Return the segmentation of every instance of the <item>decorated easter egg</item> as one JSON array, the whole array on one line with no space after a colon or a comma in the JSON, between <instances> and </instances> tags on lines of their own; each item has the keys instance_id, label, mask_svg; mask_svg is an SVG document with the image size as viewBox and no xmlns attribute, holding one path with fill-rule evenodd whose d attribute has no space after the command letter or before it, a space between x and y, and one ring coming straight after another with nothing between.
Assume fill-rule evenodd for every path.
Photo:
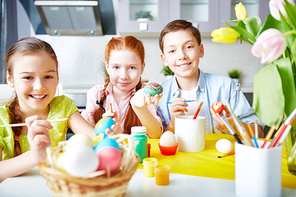
<instances>
[{"instance_id":1,"label":"decorated easter egg","mask_svg":"<svg viewBox=\"0 0 296 197\"><path fill-rule=\"evenodd\" d=\"M71 175L77 177L83 177L89 173L93 172L98 168L99 164L99 159L93 149L87 146L81 145L73 147L72 147L65 152L62 157L62 160L63 166L66 172Z\"/></svg>"},{"instance_id":2,"label":"decorated easter egg","mask_svg":"<svg viewBox=\"0 0 296 197\"><path fill-rule=\"evenodd\" d=\"M92 148L93 146L92 138L89 136L85 134L79 133L81 134L76 134L74 135L70 138L69 139L66 144L66 149L80 145L83 145L88 146Z\"/></svg>"},{"instance_id":3,"label":"decorated easter egg","mask_svg":"<svg viewBox=\"0 0 296 197\"><path fill-rule=\"evenodd\" d=\"M105 132L105 131L108 127L111 131L111 126L115 124L114 120L110 117L105 117L101 119L100 119L96 125L94 131L97 135L101 134L102 132L104 135L105 138L107 136Z\"/></svg>"},{"instance_id":4,"label":"decorated easter egg","mask_svg":"<svg viewBox=\"0 0 296 197\"><path fill-rule=\"evenodd\" d=\"M96 144L104 138L104 134L102 133L98 135L97 135L92 138L93 145L96 146Z\"/></svg>"},{"instance_id":5,"label":"decorated easter egg","mask_svg":"<svg viewBox=\"0 0 296 197\"><path fill-rule=\"evenodd\" d=\"M163 133L160 139L160 142L159 142L161 146L172 147L170 146L175 146L177 143L175 135L170 131L167 131Z\"/></svg>"},{"instance_id":6,"label":"decorated easter egg","mask_svg":"<svg viewBox=\"0 0 296 197\"><path fill-rule=\"evenodd\" d=\"M115 148L119 150L120 150L118 143L117 144L116 140L115 140L107 137L98 142L94 148L95 153L96 152L105 147L110 147L110 146Z\"/></svg>"},{"instance_id":7,"label":"decorated easter egg","mask_svg":"<svg viewBox=\"0 0 296 197\"><path fill-rule=\"evenodd\" d=\"M152 83L148 83L144 88L145 95L146 94L150 94L152 96L156 96L154 95L161 94L163 92L163 88L160 84L151 82Z\"/></svg>"},{"instance_id":8,"label":"decorated easter egg","mask_svg":"<svg viewBox=\"0 0 296 197\"><path fill-rule=\"evenodd\" d=\"M217 101L218 102L214 102L211 107L211 109L210 109L212 113L219 113L223 111L224 110L224 106L221 102Z\"/></svg>"},{"instance_id":9,"label":"decorated easter egg","mask_svg":"<svg viewBox=\"0 0 296 197\"><path fill-rule=\"evenodd\" d=\"M221 153L230 153L233 149L233 144L231 143L232 142L226 139L221 139L217 141L216 144L216 149Z\"/></svg>"},{"instance_id":10,"label":"decorated easter egg","mask_svg":"<svg viewBox=\"0 0 296 197\"><path fill-rule=\"evenodd\" d=\"M96 152L97 157L99 158L100 162L99 166L97 170L99 171L101 170L105 170L107 174L107 166L109 166L110 170L111 173L115 171L119 168L121 161L121 157L122 157L120 152L117 148L111 146L103 148Z\"/></svg>"}]
</instances>

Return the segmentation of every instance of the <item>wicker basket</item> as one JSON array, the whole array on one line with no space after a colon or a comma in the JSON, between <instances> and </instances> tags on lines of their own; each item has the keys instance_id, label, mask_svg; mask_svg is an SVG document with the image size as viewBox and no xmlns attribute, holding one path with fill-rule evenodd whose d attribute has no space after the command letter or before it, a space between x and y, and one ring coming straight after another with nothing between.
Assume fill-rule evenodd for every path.
<instances>
[{"instance_id":1,"label":"wicker basket","mask_svg":"<svg viewBox=\"0 0 296 197\"><path fill-rule=\"evenodd\" d=\"M128 185L129 181L136 170L139 162L139 158L134 149L133 141L131 136L126 134L119 134L109 137L116 140L119 144L122 155L121 165L118 170L114 172L109 176L106 175L93 178L80 178L74 177L66 173L59 170L56 165L56 160L58 153L63 152L63 143L56 147L51 148L48 155L48 159L44 162L39 164L38 167L40 172L47 182L53 196L111 196L124 196L127 190Z\"/></svg>"}]
</instances>

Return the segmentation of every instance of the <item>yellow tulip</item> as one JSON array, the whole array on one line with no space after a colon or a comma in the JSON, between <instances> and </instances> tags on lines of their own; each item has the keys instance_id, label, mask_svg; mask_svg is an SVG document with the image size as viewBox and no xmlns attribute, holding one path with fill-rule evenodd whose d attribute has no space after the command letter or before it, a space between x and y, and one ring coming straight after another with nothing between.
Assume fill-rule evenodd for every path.
<instances>
[{"instance_id":1,"label":"yellow tulip","mask_svg":"<svg viewBox=\"0 0 296 197\"><path fill-rule=\"evenodd\" d=\"M241 2L238 4L236 4L235 8L235 12L237 19L242 20L246 18L247 18L247 12L245 7Z\"/></svg>"},{"instance_id":2,"label":"yellow tulip","mask_svg":"<svg viewBox=\"0 0 296 197\"><path fill-rule=\"evenodd\" d=\"M223 43L234 43L237 39L238 35L236 31L234 29L225 27L223 28L217 29L212 32L211 35L213 37L212 41L214 42Z\"/></svg>"}]
</instances>

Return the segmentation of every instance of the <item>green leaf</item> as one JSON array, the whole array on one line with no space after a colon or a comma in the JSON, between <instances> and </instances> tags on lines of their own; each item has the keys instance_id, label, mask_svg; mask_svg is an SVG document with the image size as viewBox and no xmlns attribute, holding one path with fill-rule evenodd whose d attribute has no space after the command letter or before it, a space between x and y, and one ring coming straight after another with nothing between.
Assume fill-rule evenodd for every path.
<instances>
[{"instance_id":1,"label":"green leaf","mask_svg":"<svg viewBox=\"0 0 296 197\"><path fill-rule=\"evenodd\" d=\"M283 118L284 109L285 105L285 99L283 94L282 87L281 77L279 73L276 65L271 63L263 67L253 78L254 84L253 107L257 116L258 116L260 120L270 127L277 121L277 128L281 122Z\"/></svg>"},{"instance_id":2,"label":"green leaf","mask_svg":"<svg viewBox=\"0 0 296 197\"><path fill-rule=\"evenodd\" d=\"M245 23L241 20L239 20L237 26L238 27L242 27L240 28L246 29ZM243 35L238 32L238 36L239 38L243 37ZM240 41L239 39L241 45L242 41L240 38Z\"/></svg>"},{"instance_id":3,"label":"green leaf","mask_svg":"<svg viewBox=\"0 0 296 197\"><path fill-rule=\"evenodd\" d=\"M283 33L287 32L291 30L292 30L292 28L289 23L288 23L284 17L281 13L280 11L279 15L280 13L281 20L283 27L283 31L285 31L281 33ZM296 35L291 34L286 36L285 35L286 42L287 40L288 48L292 48L290 47L292 46L295 39L294 40L295 36Z\"/></svg>"},{"instance_id":4,"label":"green leaf","mask_svg":"<svg viewBox=\"0 0 296 197\"><path fill-rule=\"evenodd\" d=\"M275 19L270 15L272 14L268 14L266 18L266 20L261 29L259 33L260 34L264 31L270 28L274 28L280 30L278 31L284 32L282 23L280 23L282 22Z\"/></svg>"},{"instance_id":5,"label":"green leaf","mask_svg":"<svg viewBox=\"0 0 296 197\"><path fill-rule=\"evenodd\" d=\"M240 34L241 34L246 37L253 43L256 41L255 37L247 31L247 30L240 27L232 26L228 24L228 23L224 21L225 24L229 27L237 31L239 35Z\"/></svg>"},{"instance_id":6,"label":"green leaf","mask_svg":"<svg viewBox=\"0 0 296 197\"><path fill-rule=\"evenodd\" d=\"M255 37L259 36L258 35L258 33L262 27L261 19L257 16L252 16L254 17L250 17L243 19L244 24L245 22L246 30L249 32Z\"/></svg>"},{"instance_id":7,"label":"green leaf","mask_svg":"<svg viewBox=\"0 0 296 197\"><path fill-rule=\"evenodd\" d=\"M296 93L295 88L294 79L291 62L289 58L283 58L272 62L277 65L280 76L281 76L283 93L285 98L285 110L284 110L286 115L289 116L289 115L296 107Z\"/></svg>"},{"instance_id":8,"label":"green leaf","mask_svg":"<svg viewBox=\"0 0 296 197\"><path fill-rule=\"evenodd\" d=\"M285 1L284 7L287 13L288 18L289 18L291 23L295 30L296 28L296 7L295 7L286 0Z\"/></svg>"}]
</instances>

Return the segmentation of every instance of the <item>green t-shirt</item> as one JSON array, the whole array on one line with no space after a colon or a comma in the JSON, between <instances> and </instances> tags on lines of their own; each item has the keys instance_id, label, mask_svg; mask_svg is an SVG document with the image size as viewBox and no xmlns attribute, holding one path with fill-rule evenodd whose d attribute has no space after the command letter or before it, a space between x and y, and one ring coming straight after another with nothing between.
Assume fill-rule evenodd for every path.
<instances>
[{"instance_id":1,"label":"green t-shirt","mask_svg":"<svg viewBox=\"0 0 296 197\"><path fill-rule=\"evenodd\" d=\"M50 109L47 119L48 120L58 119L63 118L69 118L74 112L79 111L75 104L73 100L63 95L52 98L54 99L49 103ZM11 127L0 128L0 145L2 148L2 160L9 159L13 157L14 145L14 133ZM57 146L58 142L61 141L66 140L65 136L69 127L68 125L68 121L63 121L59 122L50 122L53 128L49 132L51 139L51 147ZM0 125L9 125L9 116L8 112L9 108L8 106L0 106ZM20 135L19 143L20 143L22 154L30 149L30 146L27 140L27 135Z\"/></svg>"}]
</instances>

